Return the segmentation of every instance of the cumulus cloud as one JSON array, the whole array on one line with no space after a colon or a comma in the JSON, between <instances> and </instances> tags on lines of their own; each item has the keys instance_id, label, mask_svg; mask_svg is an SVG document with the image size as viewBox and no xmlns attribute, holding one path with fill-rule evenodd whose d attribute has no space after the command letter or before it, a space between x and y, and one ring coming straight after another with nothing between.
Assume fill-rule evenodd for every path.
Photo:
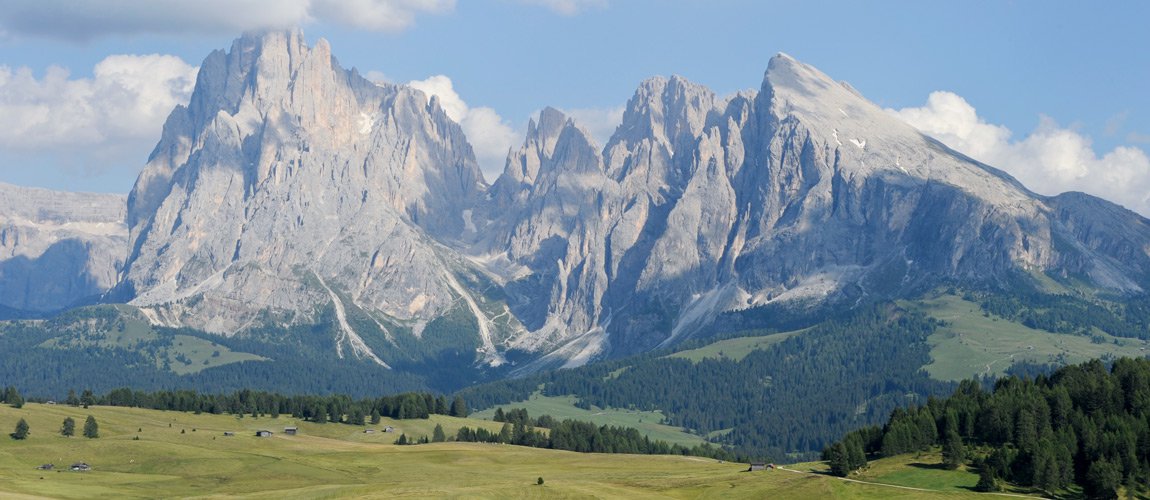
<instances>
[{"instance_id":1,"label":"cumulus cloud","mask_svg":"<svg viewBox=\"0 0 1150 500\"><path fill-rule=\"evenodd\" d=\"M607 4L607 0L519 0L522 4L536 5L545 7L557 13L568 16L576 15L586 10L594 8L604 8Z\"/></svg>"},{"instance_id":2,"label":"cumulus cloud","mask_svg":"<svg viewBox=\"0 0 1150 500\"><path fill-rule=\"evenodd\" d=\"M433 96L437 97L446 114L460 125L473 148L480 166L488 180L493 180L502 171L508 151L516 141L518 135L514 130L494 109L487 107L471 107L457 94L449 77L442 75L435 75L424 80L412 81L407 84L426 93L429 99Z\"/></svg>"},{"instance_id":3,"label":"cumulus cloud","mask_svg":"<svg viewBox=\"0 0 1150 500\"><path fill-rule=\"evenodd\" d=\"M1037 128L1023 139L1015 140L1011 131L1004 126L987 123L965 99L951 92L938 91L931 94L925 106L889 111L922 131L970 157L1007 171L1029 188L1039 193L1050 195L1068 191L1081 191L1108 199L1145 215L1150 215L1150 157L1138 147L1120 146L1100 155L1094 148L1090 138L1074 130L1062 127L1049 117L1041 116Z\"/></svg>"},{"instance_id":4,"label":"cumulus cloud","mask_svg":"<svg viewBox=\"0 0 1150 500\"><path fill-rule=\"evenodd\" d=\"M376 31L399 32L413 24L417 15L446 13L454 10L455 0L148 0L97 0L78 2L71 0L7 0L0 12L0 33L7 32L13 35L30 35L79 40L114 34L233 33L241 31L304 25L313 22L324 22Z\"/></svg>"},{"instance_id":5,"label":"cumulus cloud","mask_svg":"<svg viewBox=\"0 0 1150 500\"><path fill-rule=\"evenodd\" d=\"M113 55L104 59L94 67L92 78L71 79L67 69L50 66L40 79L28 67L12 68L0 65L0 146L9 149L38 149L101 144L123 139L157 138L164 120L175 105L186 102L194 86L197 69L177 57L168 55Z\"/></svg>"}]
</instances>

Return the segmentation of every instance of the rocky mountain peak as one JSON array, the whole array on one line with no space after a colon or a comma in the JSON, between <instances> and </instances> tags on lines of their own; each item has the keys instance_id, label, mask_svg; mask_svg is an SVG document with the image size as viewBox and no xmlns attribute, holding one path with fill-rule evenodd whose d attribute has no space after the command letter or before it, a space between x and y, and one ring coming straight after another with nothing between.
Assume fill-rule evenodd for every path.
<instances>
[{"instance_id":1,"label":"rocky mountain peak","mask_svg":"<svg viewBox=\"0 0 1150 500\"><path fill-rule=\"evenodd\" d=\"M309 48L299 30L244 35L226 52L215 52L204 61L189 107L175 109L131 196L131 253L120 289L158 323L192 326L229 335L243 329L258 314L269 314L286 322L307 322L332 302L339 321L340 348L379 361L344 317L357 310L370 311L383 336L391 338L386 319L414 322L416 335L420 324L445 313L463 292L432 241L460 234L469 223L470 211L486 187L463 132L434 100L407 86L377 85L338 65L324 40Z\"/></svg>"},{"instance_id":2,"label":"rocky mountain peak","mask_svg":"<svg viewBox=\"0 0 1150 500\"><path fill-rule=\"evenodd\" d=\"M705 124L708 116L716 107L717 99L714 93L708 88L691 82L680 76L675 75L670 78L655 77L642 82L626 106L621 126L608 145L608 150L614 144L620 141L634 140L641 137L651 137L672 148L678 142L697 136Z\"/></svg>"}]
</instances>

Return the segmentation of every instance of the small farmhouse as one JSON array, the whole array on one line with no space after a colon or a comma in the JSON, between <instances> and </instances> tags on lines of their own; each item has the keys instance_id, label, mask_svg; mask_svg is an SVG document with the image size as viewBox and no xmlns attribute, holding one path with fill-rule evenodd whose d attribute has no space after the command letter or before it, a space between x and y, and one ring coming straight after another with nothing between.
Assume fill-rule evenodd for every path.
<instances>
[{"instance_id":1,"label":"small farmhouse","mask_svg":"<svg viewBox=\"0 0 1150 500\"><path fill-rule=\"evenodd\" d=\"M289 435L296 435L298 431L298 427L285 427L284 430L284 434Z\"/></svg>"},{"instance_id":2,"label":"small farmhouse","mask_svg":"<svg viewBox=\"0 0 1150 500\"><path fill-rule=\"evenodd\" d=\"M256 436L259 437L270 437L272 434L272 432L268 430L260 430L256 431Z\"/></svg>"},{"instance_id":3,"label":"small farmhouse","mask_svg":"<svg viewBox=\"0 0 1150 500\"><path fill-rule=\"evenodd\" d=\"M87 471L91 470L91 466L86 463L81 462L77 463L71 465L70 470L75 471Z\"/></svg>"},{"instance_id":4,"label":"small farmhouse","mask_svg":"<svg viewBox=\"0 0 1150 500\"><path fill-rule=\"evenodd\" d=\"M762 471L767 469L765 462L752 462L749 467L748 471Z\"/></svg>"}]
</instances>

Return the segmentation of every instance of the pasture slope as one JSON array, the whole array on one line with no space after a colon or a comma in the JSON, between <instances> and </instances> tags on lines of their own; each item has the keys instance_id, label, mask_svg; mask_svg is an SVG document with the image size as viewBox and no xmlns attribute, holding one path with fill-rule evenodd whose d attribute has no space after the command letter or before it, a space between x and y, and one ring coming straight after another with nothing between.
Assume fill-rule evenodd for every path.
<instances>
[{"instance_id":1,"label":"pasture slope","mask_svg":"<svg viewBox=\"0 0 1150 500\"><path fill-rule=\"evenodd\" d=\"M6 434L23 417L32 429L27 440L0 439L0 498L144 498L167 497L318 498L362 497L585 498L960 498L976 495L961 489L934 492L844 481L820 474L800 474L784 471L744 472L747 465L690 457L586 454L499 445L451 442L411 446L392 445L399 432L412 436L429 435L438 423L451 435L462 425L499 429L499 423L434 415L430 420L383 421L366 427L378 431L366 434L361 426L299 422L287 416L256 418L108 407L79 408L31 403L20 409L0 406L0 427ZM99 421L101 438L63 437L57 432L65 416L75 418L79 432L88 414ZM87 472L68 471L69 464L87 462L93 469ZM299 426L299 435L289 436L282 432L286 426ZM274 431L271 438L254 437L260 428ZM45 462L55 464L54 471L37 470ZM807 470L820 470L821 464L799 464ZM958 472L955 481L969 481L968 473ZM395 433L380 432L387 424L396 427Z\"/></svg>"}]
</instances>

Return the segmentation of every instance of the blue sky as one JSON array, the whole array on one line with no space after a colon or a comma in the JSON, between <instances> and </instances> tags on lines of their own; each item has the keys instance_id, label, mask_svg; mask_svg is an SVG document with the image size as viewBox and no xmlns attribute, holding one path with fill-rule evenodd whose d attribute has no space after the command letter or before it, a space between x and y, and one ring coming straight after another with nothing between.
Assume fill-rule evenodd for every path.
<instances>
[{"instance_id":1,"label":"blue sky","mask_svg":"<svg viewBox=\"0 0 1150 500\"><path fill-rule=\"evenodd\" d=\"M104 1L9 0L0 16L0 182L73 190L127 192L159 135L166 109L187 97L198 62L213 49L226 48L242 30L299 25L310 41L326 37L343 65L395 82L411 82L456 102L455 117L473 130L485 171L498 171L506 147L519 142L529 117L548 104L571 112L599 137L605 136L638 83L649 76L678 74L724 94L759 86L769 58L780 50L848 82L872 100L960 150L1010 172L1044 195L1077 188L1150 214L1150 93L1150 29L1150 3L1137 1L1103 3L1034 1L958 2L783 2L740 0L200 0Z\"/></svg>"}]
</instances>

